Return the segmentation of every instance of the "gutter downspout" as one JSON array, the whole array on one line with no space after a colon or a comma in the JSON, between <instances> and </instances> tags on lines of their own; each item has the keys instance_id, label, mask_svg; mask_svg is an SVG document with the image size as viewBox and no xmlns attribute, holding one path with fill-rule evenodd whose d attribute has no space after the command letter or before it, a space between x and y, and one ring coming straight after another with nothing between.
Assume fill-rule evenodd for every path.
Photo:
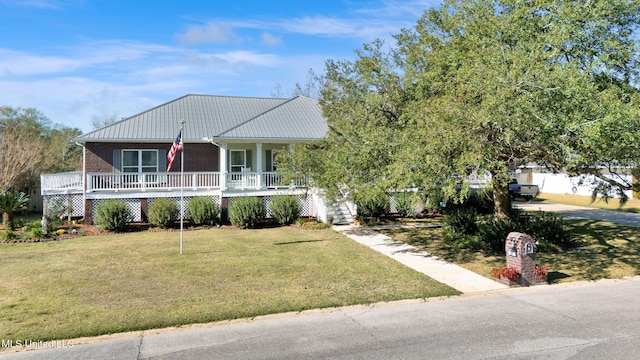
<instances>
[{"instance_id":1,"label":"gutter downspout","mask_svg":"<svg viewBox=\"0 0 640 360\"><path fill-rule=\"evenodd\" d=\"M208 141L213 145L217 146L219 149L219 169L220 173L219 184L221 192L221 197L223 191L227 190L226 182L227 174L227 145L216 142L215 139L209 138L204 139Z\"/></svg>"},{"instance_id":2,"label":"gutter downspout","mask_svg":"<svg viewBox=\"0 0 640 360\"><path fill-rule=\"evenodd\" d=\"M83 216L83 221L85 217L86 203L87 183L86 172L86 149L85 145L81 143L76 141L75 144L82 147L82 185L83 207L84 207L82 212Z\"/></svg>"}]
</instances>

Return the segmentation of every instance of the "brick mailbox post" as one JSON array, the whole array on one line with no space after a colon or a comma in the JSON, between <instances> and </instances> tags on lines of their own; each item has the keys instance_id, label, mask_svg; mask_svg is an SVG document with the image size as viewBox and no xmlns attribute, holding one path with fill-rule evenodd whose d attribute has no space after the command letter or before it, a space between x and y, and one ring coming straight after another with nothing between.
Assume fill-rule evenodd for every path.
<instances>
[{"instance_id":1,"label":"brick mailbox post","mask_svg":"<svg viewBox=\"0 0 640 360\"><path fill-rule=\"evenodd\" d=\"M539 282L536 277L536 247L535 240L529 235L522 233L512 232L508 234L505 245L506 257L506 264L507 268L514 268L522 275L518 283L523 286L534 285Z\"/></svg>"}]
</instances>

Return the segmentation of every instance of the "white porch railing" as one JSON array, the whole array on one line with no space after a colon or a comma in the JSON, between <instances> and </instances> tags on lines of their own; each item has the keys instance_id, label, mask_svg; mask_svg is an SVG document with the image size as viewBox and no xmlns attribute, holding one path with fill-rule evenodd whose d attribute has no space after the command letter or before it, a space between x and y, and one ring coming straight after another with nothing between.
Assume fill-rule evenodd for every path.
<instances>
[{"instance_id":1,"label":"white porch railing","mask_svg":"<svg viewBox=\"0 0 640 360\"><path fill-rule=\"evenodd\" d=\"M252 172L245 172L237 173L226 173L226 185L228 189L260 189L260 181L259 183L260 176L258 173Z\"/></svg>"},{"instance_id":2,"label":"white porch railing","mask_svg":"<svg viewBox=\"0 0 640 360\"><path fill-rule=\"evenodd\" d=\"M98 191L118 191L122 190L133 191L160 190L166 190L179 189L181 186L181 173L91 173L87 175L87 192ZM215 189L220 187L219 178L219 173L215 172L185 172L183 187L189 189Z\"/></svg>"},{"instance_id":3,"label":"white porch railing","mask_svg":"<svg viewBox=\"0 0 640 360\"><path fill-rule=\"evenodd\" d=\"M232 190L237 189L262 189L266 188L270 189L296 187L306 187L308 182L304 178L298 179L291 183L286 184L282 182L282 175L275 172L265 172L261 173L255 172L242 172L240 173L228 173L226 179L226 184L227 188Z\"/></svg>"},{"instance_id":4,"label":"white porch railing","mask_svg":"<svg viewBox=\"0 0 640 360\"><path fill-rule=\"evenodd\" d=\"M166 191L179 189L181 185L181 173L166 173L87 173L86 192L151 191ZM226 179L225 190L250 190L271 189L307 186L307 180L302 178L290 183L283 183L281 174L273 172L242 172L240 173L226 173ZM70 192L83 193L84 187L81 171L71 173L49 174L41 175L43 194L51 193ZM200 190L221 189L220 172L184 172L184 189Z\"/></svg>"},{"instance_id":5,"label":"white porch railing","mask_svg":"<svg viewBox=\"0 0 640 360\"><path fill-rule=\"evenodd\" d=\"M301 178L297 179L291 183L283 183L281 174L274 172L266 172L262 174L262 186L269 188L277 188L300 187L305 187L309 184L306 178Z\"/></svg>"},{"instance_id":6,"label":"white porch railing","mask_svg":"<svg viewBox=\"0 0 640 360\"><path fill-rule=\"evenodd\" d=\"M41 187L43 195L46 191L53 192L65 192L69 193L74 192L83 192L83 186L82 171L76 171L74 172L69 172L54 174L41 174Z\"/></svg>"}]
</instances>

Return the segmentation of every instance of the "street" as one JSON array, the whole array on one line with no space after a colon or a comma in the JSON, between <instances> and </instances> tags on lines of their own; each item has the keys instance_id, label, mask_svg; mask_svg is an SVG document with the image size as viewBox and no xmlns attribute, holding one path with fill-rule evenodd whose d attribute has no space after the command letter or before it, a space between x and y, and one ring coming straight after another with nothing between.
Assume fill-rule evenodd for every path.
<instances>
[{"instance_id":1,"label":"street","mask_svg":"<svg viewBox=\"0 0 640 360\"><path fill-rule=\"evenodd\" d=\"M640 277L621 279L510 289L443 299L433 299L312 311L301 314L289 314L169 330L154 330L117 336L109 340L93 341L83 344L71 342L71 347L1 354L0 359L330 359L622 359L640 358Z\"/></svg>"}]
</instances>

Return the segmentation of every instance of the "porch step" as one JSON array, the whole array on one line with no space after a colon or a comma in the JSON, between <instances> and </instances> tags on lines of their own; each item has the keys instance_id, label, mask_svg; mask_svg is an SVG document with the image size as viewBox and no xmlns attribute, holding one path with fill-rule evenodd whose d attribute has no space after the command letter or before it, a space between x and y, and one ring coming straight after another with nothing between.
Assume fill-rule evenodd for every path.
<instances>
[{"instance_id":1,"label":"porch step","mask_svg":"<svg viewBox=\"0 0 640 360\"><path fill-rule=\"evenodd\" d=\"M332 225L338 225L353 224L354 220L348 208L344 202L337 204L333 204L330 210L328 215L333 216Z\"/></svg>"}]
</instances>

